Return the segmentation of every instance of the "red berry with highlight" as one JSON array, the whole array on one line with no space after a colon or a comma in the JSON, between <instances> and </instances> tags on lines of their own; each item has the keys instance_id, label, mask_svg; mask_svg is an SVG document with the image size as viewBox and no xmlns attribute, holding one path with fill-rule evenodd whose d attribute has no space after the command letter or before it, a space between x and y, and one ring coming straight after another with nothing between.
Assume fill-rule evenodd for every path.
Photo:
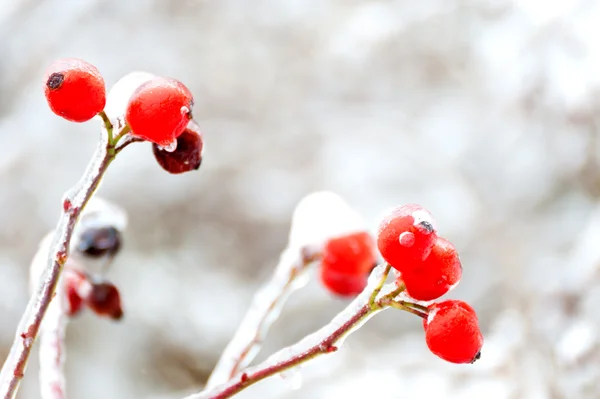
<instances>
[{"instance_id":1,"label":"red berry with highlight","mask_svg":"<svg viewBox=\"0 0 600 399\"><path fill-rule=\"evenodd\" d=\"M172 174L179 174L199 169L202 161L203 149L203 141L201 133L196 125L192 120L186 129L177 139L177 146L175 150L170 152L153 143L153 153L158 163L163 169Z\"/></svg>"},{"instance_id":2,"label":"red berry with highlight","mask_svg":"<svg viewBox=\"0 0 600 399\"><path fill-rule=\"evenodd\" d=\"M341 273L326 267L320 267L320 278L323 285L334 295L342 297L352 297L357 295L363 291L367 285L368 281L368 273L358 274L353 274Z\"/></svg>"},{"instance_id":3,"label":"red berry with highlight","mask_svg":"<svg viewBox=\"0 0 600 399\"><path fill-rule=\"evenodd\" d=\"M87 306L100 316L107 316L116 320L120 319L123 315L120 294L116 286L109 282L106 281L102 282L96 282L92 284L92 288L89 296L85 298Z\"/></svg>"},{"instance_id":4,"label":"red berry with highlight","mask_svg":"<svg viewBox=\"0 0 600 399\"><path fill-rule=\"evenodd\" d=\"M457 252L454 246L444 238L438 237L428 257L417 265L412 268L407 268L397 279L398 284L404 283L408 295L417 300L428 301L434 300L442 296L459 283L462 275L462 266Z\"/></svg>"},{"instance_id":5,"label":"red berry with highlight","mask_svg":"<svg viewBox=\"0 0 600 399\"><path fill-rule=\"evenodd\" d=\"M403 272L428 256L436 238L436 233L433 224L433 218L429 212L421 206L413 204L393 208L383 219L378 228L377 241L377 246L384 260L397 270Z\"/></svg>"},{"instance_id":6,"label":"red berry with highlight","mask_svg":"<svg viewBox=\"0 0 600 399\"><path fill-rule=\"evenodd\" d=\"M427 345L432 353L445 360L452 363L472 363L479 359L483 342L483 337L479 328L478 319L474 309L463 301L455 300L447 300L430 306L428 318L424 322L425 336Z\"/></svg>"},{"instance_id":7,"label":"red berry with highlight","mask_svg":"<svg viewBox=\"0 0 600 399\"><path fill-rule=\"evenodd\" d=\"M168 146L174 142L177 137L183 133L192 117L193 96L187 87L177 80L159 77L155 77L139 86L132 95L128 103L125 116L126 121L130 127L133 135L164 147Z\"/></svg>"},{"instance_id":8,"label":"red berry with highlight","mask_svg":"<svg viewBox=\"0 0 600 399\"><path fill-rule=\"evenodd\" d=\"M54 113L70 121L77 122L86 122L102 111L106 103L106 92L105 83L100 73L96 67L82 60L69 58L55 61L46 71L45 80L45 96L49 106Z\"/></svg>"}]
</instances>

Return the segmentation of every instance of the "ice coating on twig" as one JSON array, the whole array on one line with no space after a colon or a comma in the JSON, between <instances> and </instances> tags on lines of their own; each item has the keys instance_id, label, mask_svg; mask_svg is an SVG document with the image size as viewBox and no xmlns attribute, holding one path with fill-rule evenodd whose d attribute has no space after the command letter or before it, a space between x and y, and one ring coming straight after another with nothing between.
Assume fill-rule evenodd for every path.
<instances>
[{"instance_id":1,"label":"ice coating on twig","mask_svg":"<svg viewBox=\"0 0 600 399\"><path fill-rule=\"evenodd\" d=\"M126 228L128 223L128 219L126 211L118 205L99 197L93 197L88 203L80 218L77 229L83 229L101 227L113 227L120 231L124 231Z\"/></svg>"},{"instance_id":2,"label":"ice coating on twig","mask_svg":"<svg viewBox=\"0 0 600 399\"><path fill-rule=\"evenodd\" d=\"M307 284L308 279L307 266L316 259L325 240L348 232L364 230L364 220L339 195L326 191L310 193L300 201L294 211L287 249L283 253L270 281L255 294L251 306L232 339L221 356L207 383L209 388L227 381L250 363L260 350L263 341L270 327L278 317L284 304L292 293Z\"/></svg>"},{"instance_id":3,"label":"ice coating on twig","mask_svg":"<svg viewBox=\"0 0 600 399\"><path fill-rule=\"evenodd\" d=\"M89 228L108 227L114 227L120 231L124 231L127 225L128 219L127 214L123 208L113 203L98 197L94 197L88 203L81 216L78 224L74 229L73 238L71 241L70 248L72 252L78 245L79 232ZM45 236L40 243L32 261L30 266L29 279L29 289L32 294L35 290L40 280L41 275L47 266L48 257L55 232L51 231Z\"/></svg>"},{"instance_id":4,"label":"ice coating on twig","mask_svg":"<svg viewBox=\"0 0 600 399\"><path fill-rule=\"evenodd\" d=\"M31 263L29 273L29 289L30 293L34 293L38 285L41 276L45 269L47 265L48 257L51 247L52 241L53 243L54 232L50 232L42 239L34 256Z\"/></svg>"},{"instance_id":5,"label":"ice coating on twig","mask_svg":"<svg viewBox=\"0 0 600 399\"><path fill-rule=\"evenodd\" d=\"M344 201L341 197L334 193L329 191L320 191L309 194L300 201L294 210L289 238L290 246L300 247L307 246L322 246L325 241L331 238L354 232L366 230L366 225L364 220L359 213Z\"/></svg>"},{"instance_id":6,"label":"ice coating on twig","mask_svg":"<svg viewBox=\"0 0 600 399\"><path fill-rule=\"evenodd\" d=\"M132 95L139 86L155 77L153 74L143 71L135 71L125 75L112 86L107 95L106 105L104 110L105 112L113 123L119 118L123 119L127 106L128 102Z\"/></svg>"},{"instance_id":7,"label":"ice coating on twig","mask_svg":"<svg viewBox=\"0 0 600 399\"><path fill-rule=\"evenodd\" d=\"M346 338L361 327L373 316L386 308L370 309L369 304L370 297L384 276L385 265L378 265L370 275L367 287L341 312L333 318L331 322L314 333L307 336L296 344L278 351L263 362L255 366L245 369L243 373L238 375L226 383L186 397L185 399L201 399L226 398L235 394L245 381L251 379L255 382L275 374L283 372L291 368L296 372L301 364L305 361L324 353L329 353L338 349ZM385 284L377 298L389 293L394 290L394 283Z\"/></svg>"},{"instance_id":8,"label":"ice coating on twig","mask_svg":"<svg viewBox=\"0 0 600 399\"><path fill-rule=\"evenodd\" d=\"M270 327L278 318L282 308L289 297L294 291L304 286L308 281L308 267L316 256L303 249L288 248L281 254L279 262L270 281L256 293L250 307L232 339L221 356L207 383L207 387L212 387L227 381L235 374L243 368L247 366L260 350L263 341Z\"/></svg>"},{"instance_id":9,"label":"ice coating on twig","mask_svg":"<svg viewBox=\"0 0 600 399\"><path fill-rule=\"evenodd\" d=\"M47 311L43 322L41 326L39 354L40 366L39 375L41 399L62 399L66 398L65 387L64 365L66 350L64 339L67 325L69 319L66 313L66 300L63 286L64 280L61 280L57 289L58 291L57 295L53 298Z\"/></svg>"},{"instance_id":10,"label":"ice coating on twig","mask_svg":"<svg viewBox=\"0 0 600 399\"><path fill-rule=\"evenodd\" d=\"M69 254L69 246L76 222L81 212L99 185L102 178L113 156L108 152L108 133L104 130L100 142L94 155L82 177L79 181L67 194L63 202L63 211L56 228L53 237L45 267L41 274L36 288L18 325L12 346L0 373L0 397L7 399L14 398L26 368L33 343L39 331L42 320L50 304L64 264Z\"/></svg>"}]
</instances>

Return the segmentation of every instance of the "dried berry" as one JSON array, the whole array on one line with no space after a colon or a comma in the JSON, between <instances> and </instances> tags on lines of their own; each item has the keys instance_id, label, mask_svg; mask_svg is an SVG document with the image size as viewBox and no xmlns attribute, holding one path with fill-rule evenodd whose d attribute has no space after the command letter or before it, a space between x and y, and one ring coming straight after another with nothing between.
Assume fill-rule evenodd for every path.
<instances>
[{"instance_id":1,"label":"dried berry","mask_svg":"<svg viewBox=\"0 0 600 399\"><path fill-rule=\"evenodd\" d=\"M115 285L106 281L96 282L92 283L91 291L89 295L85 300L89 308L93 310L96 314L109 317L116 320L122 318L123 313L120 295L119 291Z\"/></svg>"},{"instance_id":2,"label":"dried berry","mask_svg":"<svg viewBox=\"0 0 600 399\"><path fill-rule=\"evenodd\" d=\"M86 255L93 257L99 257L107 255L111 256L117 253L121 247L122 243L122 237L120 232L114 227L100 227L96 228L88 228L80 235L77 247L77 250Z\"/></svg>"},{"instance_id":3,"label":"dried berry","mask_svg":"<svg viewBox=\"0 0 600 399\"><path fill-rule=\"evenodd\" d=\"M153 153L158 163L163 169L172 174L179 174L199 169L202 161L203 149L203 140L200 130L191 122L183 133L177 139L177 146L174 151L168 151L162 148L158 144L153 144Z\"/></svg>"}]
</instances>

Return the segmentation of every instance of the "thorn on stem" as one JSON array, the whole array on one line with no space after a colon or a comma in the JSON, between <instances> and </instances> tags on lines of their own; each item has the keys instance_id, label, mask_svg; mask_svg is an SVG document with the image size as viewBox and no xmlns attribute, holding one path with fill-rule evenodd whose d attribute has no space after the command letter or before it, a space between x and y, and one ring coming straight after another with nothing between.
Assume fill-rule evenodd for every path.
<instances>
[{"instance_id":1,"label":"thorn on stem","mask_svg":"<svg viewBox=\"0 0 600 399\"><path fill-rule=\"evenodd\" d=\"M245 383L249 378L247 373L243 373L240 378L240 381L243 383Z\"/></svg>"}]
</instances>

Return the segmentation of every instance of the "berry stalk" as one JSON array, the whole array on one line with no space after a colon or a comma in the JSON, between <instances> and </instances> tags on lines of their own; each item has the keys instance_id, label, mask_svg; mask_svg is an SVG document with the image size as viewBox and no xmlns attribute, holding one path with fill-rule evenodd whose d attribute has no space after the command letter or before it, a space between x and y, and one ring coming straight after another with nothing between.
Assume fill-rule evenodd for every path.
<instances>
[{"instance_id":1,"label":"berry stalk","mask_svg":"<svg viewBox=\"0 0 600 399\"><path fill-rule=\"evenodd\" d=\"M205 391L188 396L183 399L224 399L232 397L248 387L264 379L297 367L312 359L325 354L336 352L346 337L359 328L371 317L390 306L391 295L394 295L395 286L391 284L383 285L388 275L390 269L383 265L379 265L374 269L369 278L369 283L363 292L353 301L327 325L292 346L280 350L258 365L246 369L224 384L214 387L210 387ZM373 302L371 299L374 293L377 298Z\"/></svg>"},{"instance_id":2,"label":"berry stalk","mask_svg":"<svg viewBox=\"0 0 600 399\"><path fill-rule=\"evenodd\" d=\"M280 260L270 281L255 294L251 305L235 334L222 354L207 383L207 388L211 388L228 381L249 364L258 353L271 325L276 321L286 300L294 291L303 285L298 282L307 270L308 266L319 258L321 254L305 249L296 249L288 248L282 253Z\"/></svg>"},{"instance_id":3,"label":"berry stalk","mask_svg":"<svg viewBox=\"0 0 600 399\"><path fill-rule=\"evenodd\" d=\"M67 193L63 201L63 210L54 234L54 238L48 258L47 266L41 276L36 290L30 299L17 328L16 334L8 356L0 372L0 397L4 399L10 399L14 398L24 374L33 344L38 335L42 321L54 296L58 281L69 254L69 247L75 226L82 211L98 187L108 167L115 157L118 148L116 140L112 139L112 132L109 126L104 126L99 144L84 174L77 184Z\"/></svg>"}]
</instances>

